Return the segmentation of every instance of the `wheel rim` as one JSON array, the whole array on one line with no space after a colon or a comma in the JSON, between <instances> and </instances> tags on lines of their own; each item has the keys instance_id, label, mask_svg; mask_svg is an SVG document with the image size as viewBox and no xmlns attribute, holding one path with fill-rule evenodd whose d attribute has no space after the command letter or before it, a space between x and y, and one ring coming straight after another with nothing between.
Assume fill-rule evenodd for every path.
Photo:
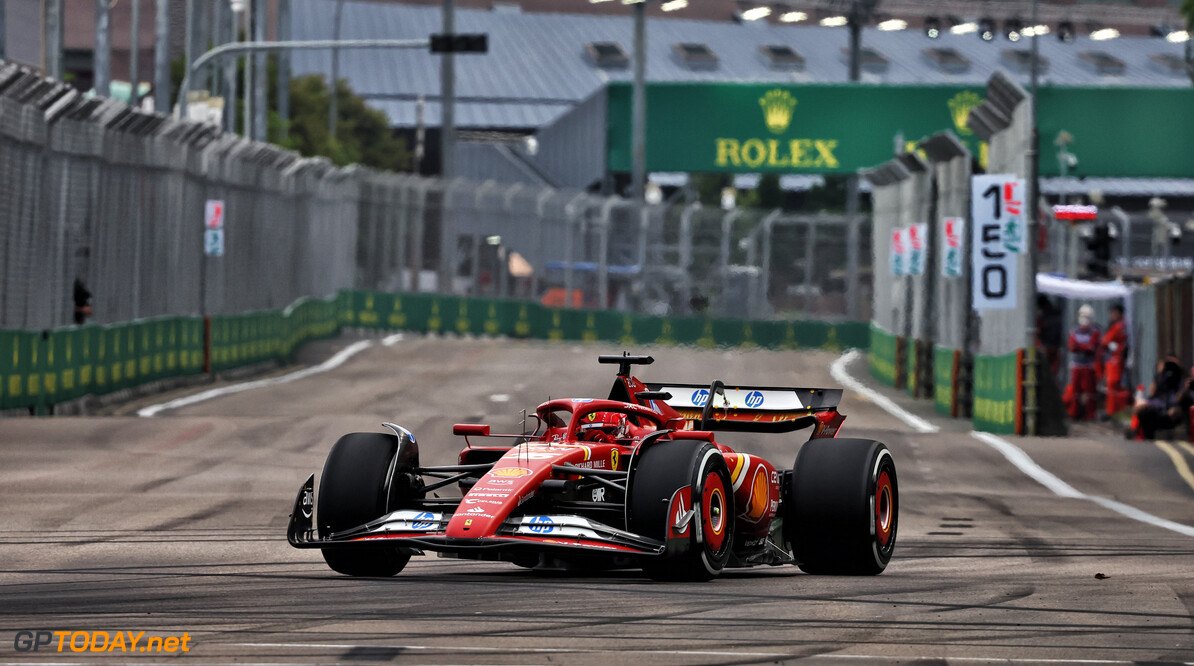
<instances>
[{"instance_id":1,"label":"wheel rim","mask_svg":"<svg viewBox=\"0 0 1194 666\"><path fill-rule=\"evenodd\" d=\"M720 550L726 539L728 518L726 508L725 486L720 475L713 473L709 473L704 480L702 495L702 523L704 539L710 550L715 553Z\"/></svg>"},{"instance_id":2,"label":"wheel rim","mask_svg":"<svg viewBox=\"0 0 1194 666\"><path fill-rule=\"evenodd\" d=\"M887 547L891 542L896 520L895 513L893 486L888 472L884 469L876 482L875 501L875 533L880 547Z\"/></svg>"}]
</instances>

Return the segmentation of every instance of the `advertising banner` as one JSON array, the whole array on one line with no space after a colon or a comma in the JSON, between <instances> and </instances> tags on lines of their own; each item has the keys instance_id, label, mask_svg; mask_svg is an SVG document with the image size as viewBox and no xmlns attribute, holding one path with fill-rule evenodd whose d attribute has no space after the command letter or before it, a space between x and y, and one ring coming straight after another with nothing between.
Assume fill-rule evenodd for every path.
<instances>
[{"instance_id":1,"label":"advertising banner","mask_svg":"<svg viewBox=\"0 0 1194 666\"><path fill-rule=\"evenodd\" d=\"M962 261L965 219L960 217L947 217L942 219L942 228L940 253L941 259L941 276L948 278L962 277L963 267Z\"/></svg>"},{"instance_id":2,"label":"advertising banner","mask_svg":"<svg viewBox=\"0 0 1194 666\"><path fill-rule=\"evenodd\" d=\"M893 275L898 276L908 275L908 246L906 236L906 229L896 227L892 232L890 254L890 264Z\"/></svg>"},{"instance_id":3,"label":"advertising banner","mask_svg":"<svg viewBox=\"0 0 1194 666\"><path fill-rule=\"evenodd\" d=\"M1012 198L1023 191L1023 181L1007 174L972 176L972 294L973 308L978 311L1002 309L1013 309L1017 307L1017 254L1023 247L1023 208L1021 202Z\"/></svg>"}]
</instances>

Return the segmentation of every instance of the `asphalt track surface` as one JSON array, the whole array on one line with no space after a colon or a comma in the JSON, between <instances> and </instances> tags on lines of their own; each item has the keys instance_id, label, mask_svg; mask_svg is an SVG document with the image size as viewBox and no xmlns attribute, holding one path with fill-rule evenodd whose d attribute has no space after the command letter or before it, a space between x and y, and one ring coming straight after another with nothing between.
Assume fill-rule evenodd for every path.
<instances>
[{"instance_id":1,"label":"asphalt track surface","mask_svg":"<svg viewBox=\"0 0 1194 666\"><path fill-rule=\"evenodd\" d=\"M1034 481L958 423L938 417L892 390L884 393L942 428L922 435L858 395L847 395L845 435L885 440L894 453L900 477L902 507L895 559L878 577L820 577L786 567L728 571L710 584L655 584L634 571L585 576L547 576L504 564L421 557L393 579L351 579L329 571L316 551L291 550L283 536L290 504L304 477L319 470L330 445L345 431L379 431L382 420L401 423L418 433L424 464L453 463L459 444L449 433L453 422L486 420L504 432L516 428L518 410L553 396L605 397L614 369L594 363L596 354L621 351L607 346L409 337L389 347L376 343L335 370L163 412L152 419L132 415L0 420L0 661L178 663L384 662L442 664L759 663L802 660L822 664L951 663L1101 663L1194 661L1194 538L1125 517L1090 501L1060 497ZM1169 452L1150 443L1128 442L1092 429L1066 440L1011 438L1039 464L1084 494L1111 498L1164 519L1194 526L1194 492ZM828 367L838 356L825 352L735 352L637 348L659 358L639 375L648 380L832 386ZM21 630L134 632L191 637L187 654L16 651L13 640ZM724 440L788 466L797 454L800 436L726 436ZM345 338L310 347L305 353L315 363L355 341ZM851 375L865 379L864 362L850 365ZM126 413L174 394L118 409ZM1173 447L1188 466L1191 452Z\"/></svg>"}]
</instances>

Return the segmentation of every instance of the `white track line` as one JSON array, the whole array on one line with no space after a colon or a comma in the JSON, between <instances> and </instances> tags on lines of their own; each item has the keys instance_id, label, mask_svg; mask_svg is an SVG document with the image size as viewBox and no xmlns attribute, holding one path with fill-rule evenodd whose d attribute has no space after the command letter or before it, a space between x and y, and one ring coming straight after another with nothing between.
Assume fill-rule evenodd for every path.
<instances>
[{"instance_id":1,"label":"white track line","mask_svg":"<svg viewBox=\"0 0 1194 666\"><path fill-rule=\"evenodd\" d=\"M1086 494L1076 489L1033 461L1025 451L1004 439L990 433L971 431L972 436L1000 453L1014 466L1028 476L1060 497L1088 500L1131 519L1194 538L1194 527L1161 518L1126 504L1108 498ZM890 400L872 390L848 374L845 367L862 353L857 350L850 350L834 361L831 367L832 377L844 386L864 395L881 408L895 416L920 432L937 432L940 428L907 412Z\"/></svg>"},{"instance_id":2,"label":"white track line","mask_svg":"<svg viewBox=\"0 0 1194 666\"><path fill-rule=\"evenodd\" d=\"M262 379L212 389L166 402L145 407L136 412L140 417L151 417L163 411L182 407L219 397L262 387L288 383L337 368L356 354L370 347L373 343L367 339L352 344L339 352L321 364L281 376Z\"/></svg>"},{"instance_id":3,"label":"white track line","mask_svg":"<svg viewBox=\"0 0 1194 666\"><path fill-rule=\"evenodd\" d=\"M387 347L392 346L398 342L402 341L404 337L403 333L399 332L390 335L382 339L382 344Z\"/></svg>"},{"instance_id":4,"label":"white track line","mask_svg":"<svg viewBox=\"0 0 1194 666\"><path fill-rule=\"evenodd\" d=\"M1194 527L1161 518L1131 506L1105 497L1086 494L1074 488L1037 464L1021 449L1001 438L988 433L973 431L972 436L990 446L1003 455L1006 459L1023 472L1059 496L1090 501L1133 520L1165 529L1187 536L1194 537Z\"/></svg>"},{"instance_id":5,"label":"white track line","mask_svg":"<svg viewBox=\"0 0 1194 666\"><path fill-rule=\"evenodd\" d=\"M611 652L656 655L683 655L740 657L793 657L790 653L776 652L710 651L688 650L620 649L576 648L485 647L473 646L400 645L317 644L303 643L237 643L238 647L312 648L339 649L367 648L405 650L431 650L525 654L574 653L578 654L595 653L602 654Z\"/></svg>"},{"instance_id":6,"label":"white track line","mask_svg":"<svg viewBox=\"0 0 1194 666\"><path fill-rule=\"evenodd\" d=\"M854 392L862 395L872 402L916 431L922 433L934 433L940 431L939 427L905 410L885 396L868 387L861 382L855 379L847 372L846 367L862 354L859 350L851 349L834 361L830 368L831 376L842 385Z\"/></svg>"},{"instance_id":7,"label":"white track line","mask_svg":"<svg viewBox=\"0 0 1194 666\"><path fill-rule=\"evenodd\" d=\"M1087 499L1087 496L1037 464L1020 448L995 435L986 432L972 431L972 436L993 448L1002 455L1013 465L1058 496L1072 498Z\"/></svg>"},{"instance_id":8,"label":"white track line","mask_svg":"<svg viewBox=\"0 0 1194 666\"><path fill-rule=\"evenodd\" d=\"M707 656L752 657L804 659L814 661L820 659L859 660L870 662L898 662L937 659L929 656L881 655L834 653L803 655L779 652L676 650L645 649L557 648L505 647L483 647L444 645L393 645L290 643L236 643L236 647L247 647L348 650L362 648L420 651L432 650L450 652L525 654L632 654L660 656ZM1087 659L1049 659L986 657L948 657L943 661L952 662L1062 664L1128 664L1139 663L1129 660Z\"/></svg>"}]
</instances>

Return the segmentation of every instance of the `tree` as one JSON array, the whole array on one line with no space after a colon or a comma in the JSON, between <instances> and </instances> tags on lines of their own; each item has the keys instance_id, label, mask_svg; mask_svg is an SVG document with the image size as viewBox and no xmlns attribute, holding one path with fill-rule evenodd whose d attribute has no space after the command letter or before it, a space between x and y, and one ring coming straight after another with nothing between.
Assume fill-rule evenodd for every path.
<instances>
[{"instance_id":1,"label":"tree","mask_svg":"<svg viewBox=\"0 0 1194 666\"><path fill-rule=\"evenodd\" d=\"M395 136L384 113L369 107L342 79L337 86L337 111L336 136L332 137L328 132L329 92L323 77L316 75L307 75L292 79L290 89L290 105L291 119L287 127L276 113L271 113L269 137L273 140L306 156L323 156L340 166L357 163L374 168L393 171L410 170L412 160L404 139Z\"/></svg>"},{"instance_id":2,"label":"tree","mask_svg":"<svg viewBox=\"0 0 1194 666\"><path fill-rule=\"evenodd\" d=\"M1180 10L1186 21L1187 30L1194 30L1194 0L1183 0Z\"/></svg>"}]
</instances>

